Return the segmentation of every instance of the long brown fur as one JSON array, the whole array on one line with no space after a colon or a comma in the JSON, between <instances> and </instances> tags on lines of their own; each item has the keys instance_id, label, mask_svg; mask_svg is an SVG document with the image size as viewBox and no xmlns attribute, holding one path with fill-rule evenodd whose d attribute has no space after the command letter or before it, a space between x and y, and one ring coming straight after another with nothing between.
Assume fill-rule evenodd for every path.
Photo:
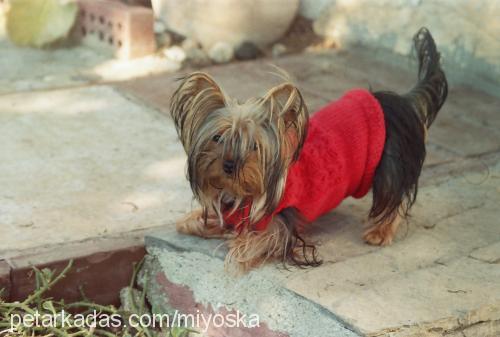
<instances>
[{"instance_id":1,"label":"long brown fur","mask_svg":"<svg viewBox=\"0 0 500 337\"><path fill-rule=\"evenodd\" d=\"M300 266L315 266L321 263L317 256L316 247L302 238L303 221L298 211L289 207L273 217L265 231L254 231L252 225L273 212L282 198L289 168L298 158L307 135L309 115L301 93L295 85L285 77L285 82L271 89L264 95L241 103L230 98L207 73L195 72L185 77L172 97L170 109L180 139L188 156L187 175L195 197L201 205L201 210L196 210L177 224L177 231L207 238L221 237L229 240L229 252L226 258L226 266L235 266L244 271L274 259ZM391 243L401 220L405 218L416 197L418 181L425 156L425 134L446 98L447 90L446 79L440 65L440 57L430 33L422 28L414 38L419 63L418 84L404 96L389 92L374 92L374 96L380 103L384 112L387 137L381 161L376 171L373 184L373 204L369 215L373 226L365 232L364 239L371 244L386 245ZM252 204L248 218L234 229L224 222L224 214L229 214L248 204Z\"/></svg>"}]
</instances>

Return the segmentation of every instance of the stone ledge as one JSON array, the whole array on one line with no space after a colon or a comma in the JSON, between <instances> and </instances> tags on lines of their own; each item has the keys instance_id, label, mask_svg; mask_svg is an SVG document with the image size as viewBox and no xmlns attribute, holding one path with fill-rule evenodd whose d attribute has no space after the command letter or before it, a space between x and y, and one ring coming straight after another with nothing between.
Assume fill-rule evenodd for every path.
<instances>
[{"instance_id":1,"label":"stone ledge","mask_svg":"<svg viewBox=\"0 0 500 337\"><path fill-rule=\"evenodd\" d=\"M319 252L325 263L319 268L286 270L278 266L268 265L239 278L232 278L224 272L222 259L226 248L217 240L204 240L177 234L172 229L150 234L145 238L150 261L145 269L153 282L148 288L148 294L156 309L163 313L173 309L168 305L175 287L182 286L192 300L193 307L218 308L222 305L234 309L258 312L272 331L284 331L290 336L303 336L304 330L289 330L288 320L297 320L297 311L311 305L328 314L323 322L307 318L303 322L316 322L314 329L322 330L321 323L331 327L330 319L339 326L366 336L428 337L446 334L454 337L463 332L475 337L491 337L500 333L499 325L494 322L500 321L500 270L491 266L497 261L499 232L497 207L500 200L500 189L496 178L500 172L500 158L495 153L481 158L481 164L474 163L475 157L459 165L451 164L436 168L447 172L462 168L464 174L439 174L435 181L429 180L420 190L419 199L412 212L413 216L400 232L392 246L383 248L368 246L361 239L363 215L369 209L370 197L359 200L346 200L339 208L316 221L309 234L319 245ZM300 308L293 307L292 313L288 313L287 296L291 294ZM178 309L193 310L188 306L173 306ZM482 176L487 165L488 176ZM306 312L316 310L308 307Z\"/></svg>"},{"instance_id":2,"label":"stone ledge","mask_svg":"<svg viewBox=\"0 0 500 337\"><path fill-rule=\"evenodd\" d=\"M9 257L6 262L9 268L10 292L6 298L11 301L20 301L26 298L35 288L35 281L32 269L35 265L38 269L47 268L59 272L73 259L73 266L66 276L49 291L48 295L57 299L63 299L67 302L77 301L81 299L81 290L91 300L101 304L111 304L120 306L119 293L121 289L129 284L132 276L134 263L138 263L145 256L145 250L141 239L133 237L110 237L56 245L42 249L37 249L14 256ZM0 288L2 285L2 265L0 260Z\"/></svg>"},{"instance_id":3,"label":"stone ledge","mask_svg":"<svg viewBox=\"0 0 500 337\"><path fill-rule=\"evenodd\" d=\"M250 316L255 315L259 316L260 327L218 328L210 325L204 336L222 336L297 337L322 336L339 337L353 337L358 336L328 310L287 289L272 274L277 271L272 267L267 267L238 278L225 274L223 260L198 252L179 251L168 243L163 248L153 247L148 248L149 255L143 268L142 276L143 284L147 275L147 295L153 309L153 313L174 314L175 309L185 313L202 313L207 316L213 314L241 313ZM210 249L213 244L205 245L200 240L196 240L202 247ZM197 329L204 330L203 324ZM183 241L191 243L190 239Z\"/></svg>"}]
</instances>

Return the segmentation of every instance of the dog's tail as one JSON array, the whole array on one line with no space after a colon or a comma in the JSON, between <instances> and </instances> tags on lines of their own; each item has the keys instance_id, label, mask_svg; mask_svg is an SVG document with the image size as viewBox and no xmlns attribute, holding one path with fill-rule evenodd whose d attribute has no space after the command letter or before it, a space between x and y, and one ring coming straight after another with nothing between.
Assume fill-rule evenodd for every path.
<instances>
[{"instance_id":1,"label":"dog's tail","mask_svg":"<svg viewBox=\"0 0 500 337\"><path fill-rule=\"evenodd\" d=\"M419 66L418 73L418 83L406 96L413 106L416 113L418 113L423 124L428 129L436 117L438 112L446 100L448 89L446 77L441 67L440 58L440 54L437 50L435 42L427 28L421 28L413 38L415 51L416 52Z\"/></svg>"},{"instance_id":2,"label":"dog's tail","mask_svg":"<svg viewBox=\"0 0 500 337\"><path fill-rule=\"evenodd\" d=\"M373 203L370 213L370 218L374 219L376 223L387 223L393 221L398 214L406 216L411 206L415 203L418 187L418 181L426 154L425 145L425 140L428 129L436 117L438 112L446 100L448 88L446 77L440 63L440 56L432 36L426 28L421 28L415 35L413 39L418 61L418 81L414 88L404 95L399 95L393 92L383 91L373 93L380 104L384 112L386 131L386 140L381 160L375 174L373 185Z\"/></svg>"}]
</instances>

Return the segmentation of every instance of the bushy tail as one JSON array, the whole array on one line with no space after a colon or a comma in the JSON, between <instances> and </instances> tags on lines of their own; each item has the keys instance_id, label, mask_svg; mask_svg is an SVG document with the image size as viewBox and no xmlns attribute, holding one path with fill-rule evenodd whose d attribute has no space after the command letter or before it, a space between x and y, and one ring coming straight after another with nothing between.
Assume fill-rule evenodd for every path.
<instances>
[{"instance_id":1,"label":"bushy tail","mask_svg":"<svg viewBox=\"0 0 500 337\"><path fill-rule=\"evenodd\" d=\"M418 71L418 83L409 93L405 95L411 102L425 127L429 128L435 119L438 112L444 103L446 99L448 91L448 84L444 73L441 67L440 54L437 50L435 42L427 28L421 28L415 35L413 39L416 54L419 66Z\"/></svg>"},{"instance_id":2,"label":"bushy tail","mask_svg":"<svg viewBox=\"0 0 500 337\"><path fill-rule=\"evenodd\" d=\"M425 145L426 132L435 119L447 96L448 84L440 63L440 55L437 49L433 38L426 28L421 28L415 35L413 39L418 61L418 81L414 88L404 95L399 95L393 92L385 91L373 92L384 112L386 131L386 140L381 160L376 170L373 185L373 203L369 216L378 223L390 223L398 213L405 217L416 199L418 188L418 181L426 154Z\"/></svg>"}]
</instances>

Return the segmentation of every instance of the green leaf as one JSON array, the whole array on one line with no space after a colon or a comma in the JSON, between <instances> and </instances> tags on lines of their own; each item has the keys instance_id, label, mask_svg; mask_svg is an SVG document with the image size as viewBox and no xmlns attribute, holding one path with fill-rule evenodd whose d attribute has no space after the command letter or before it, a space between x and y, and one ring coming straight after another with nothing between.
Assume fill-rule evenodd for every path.
<instances>
[{"instance_id":1,"label":"green leaf","mask_svg":"<svg viewBox=\"0 0 500 337\"><path fill-rule=\"evenodd\" d=\"M170 330L170 336L173 337L188 337L190 333L198 334L198 331L191 329L183 327L172 327Z\"/></svg>"},{"instance_id":2,"label":"green leaf","mask_svg":"<svg viewBox=\"0 0 500 337\"><path fill-rule=\"evenodd\" d=\"M76 3L62 0L11 0L10 9L7 14L7 33L10 39L16 44L22 46L28 46L41 47L61 39L67 36L75 21L78 10Z\"/></svg>"},{"instance_id":3,"label":"green leaf","mask_svg":"<svg viewBox=\"0 0 500 337\"><path fill-rule=\"evenodd\" d=\"M52 301L49 300L44 302L43 301L42 308L48 311L54 315L55 316L57 314Z\"/></svg>"}]
</instances>

